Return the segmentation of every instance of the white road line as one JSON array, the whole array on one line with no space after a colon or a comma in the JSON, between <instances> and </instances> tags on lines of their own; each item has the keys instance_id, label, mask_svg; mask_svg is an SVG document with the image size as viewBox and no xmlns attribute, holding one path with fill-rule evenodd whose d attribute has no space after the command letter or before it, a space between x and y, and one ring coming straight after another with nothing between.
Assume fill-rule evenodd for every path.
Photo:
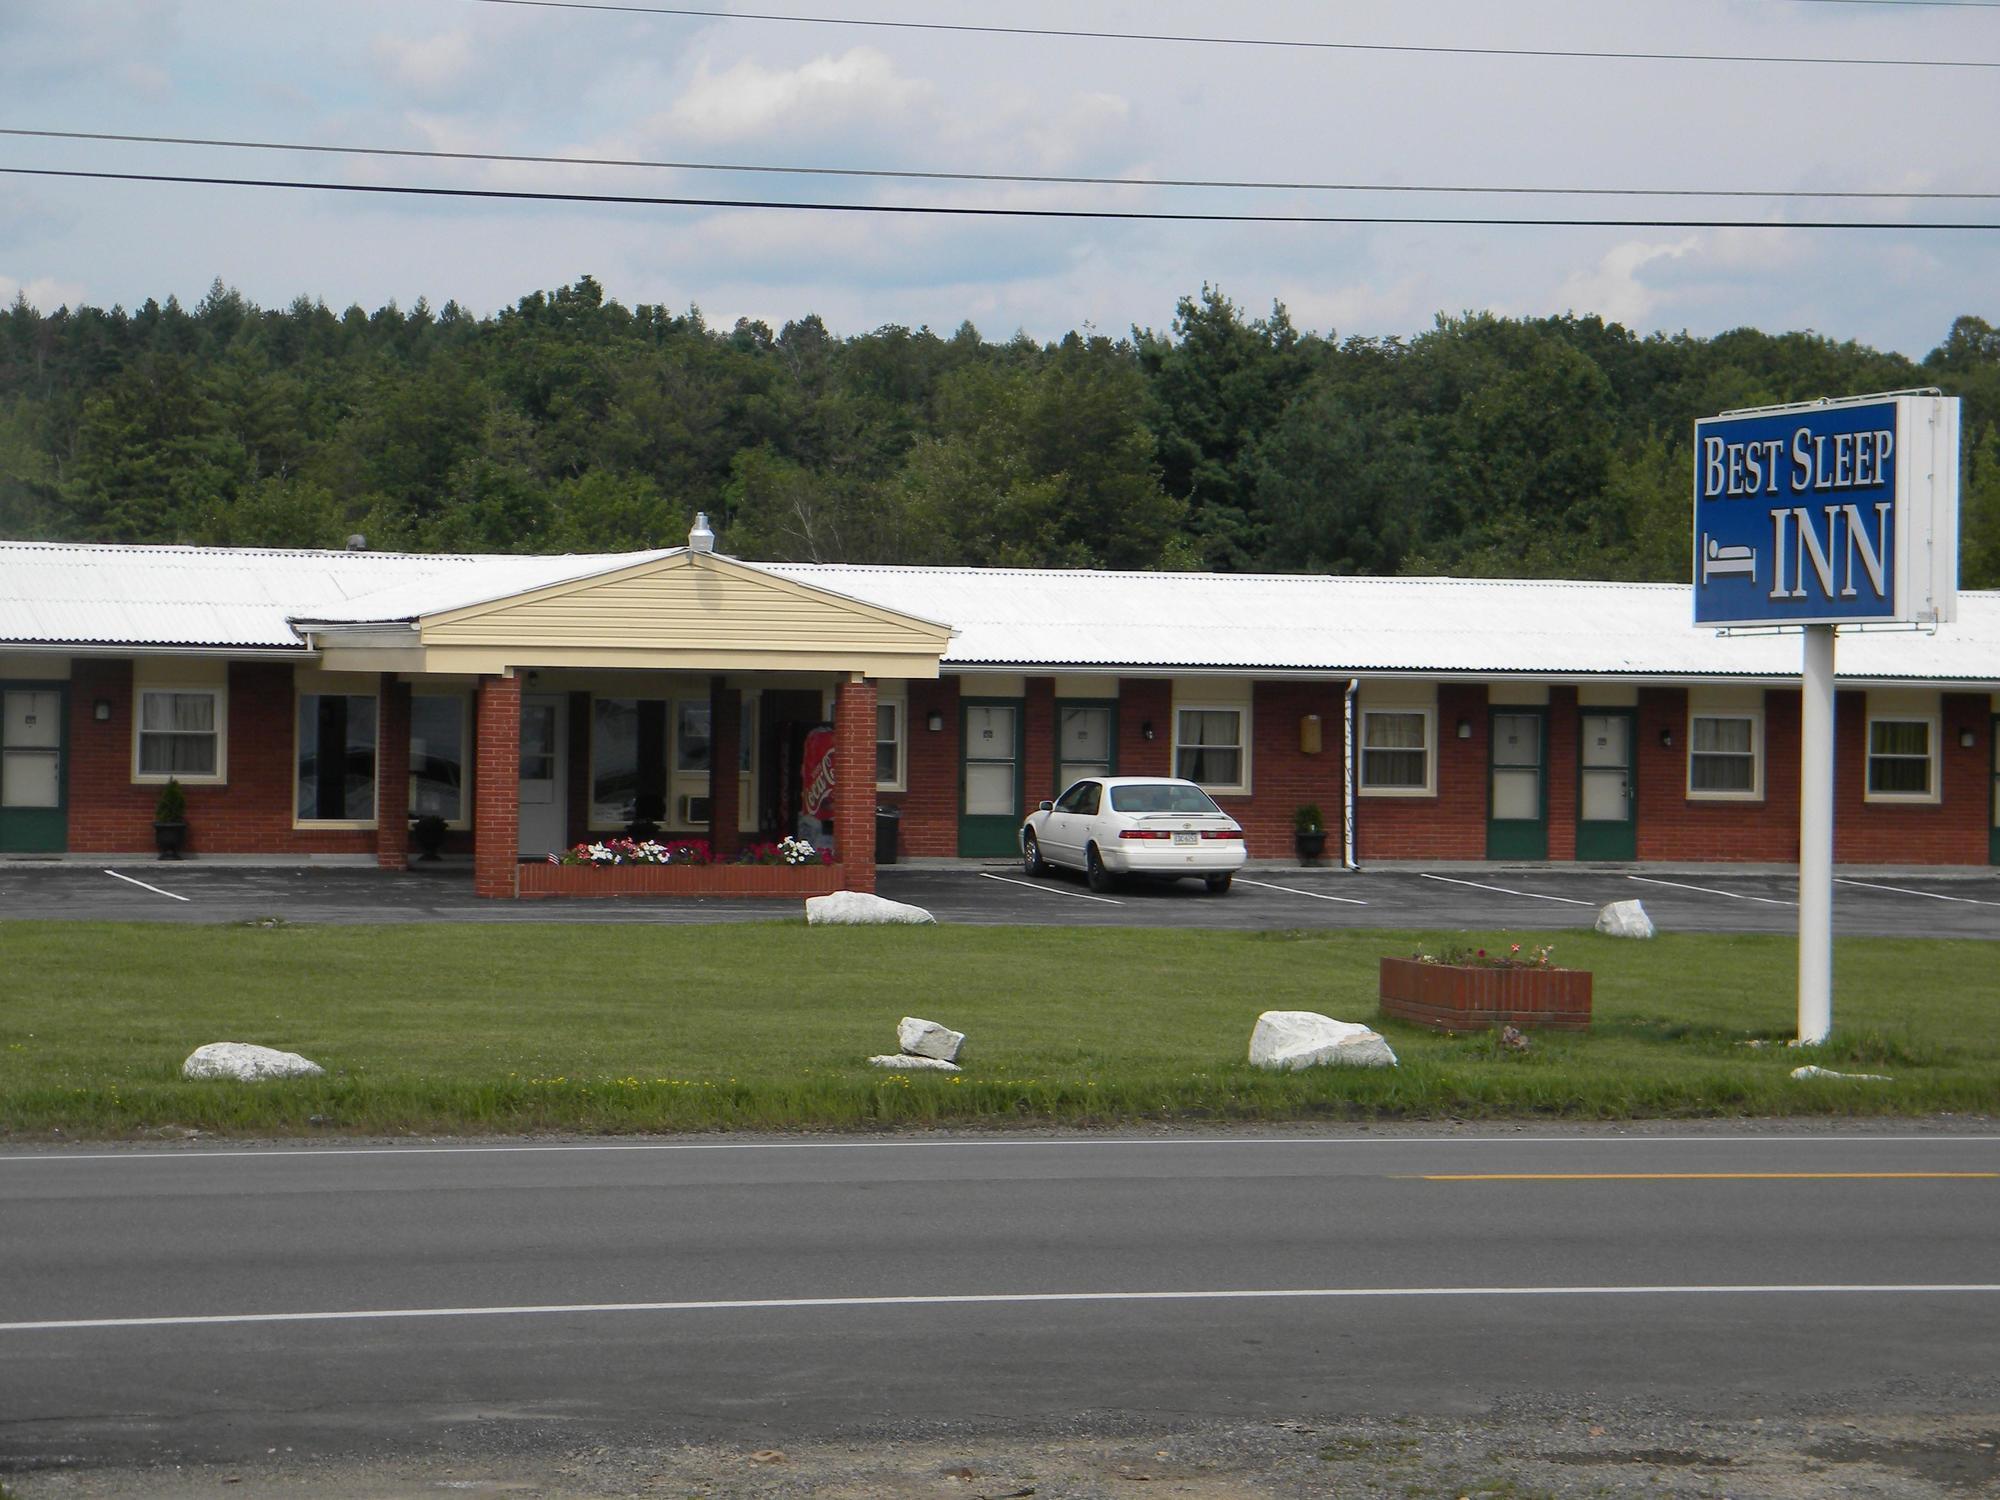
<instances>
[{"instance_id":1,"label":"white road line","mask_svg":"<svg viewBox=\"0 0 2000 1500\"><path fill-rule=\"evenodd\" d=\"M1991 1295L2000 1292L2000 1283L1936 1284L1840 1284L1626 1285L1399 1287L889 1295L424 1308L42 1320L0 1323L0 1333L299 1323L372 1322L393 1320L599 1314L1100 1303L1487 1298L1777 1295Z\"/></svg>"},{"instance_id":2,"label":"white road line","mask_svg":"<svg viewBox=\"0 0 2000 1500\"><path fill-rule=\"evenodd\" d=\"M1363 899L1340 897L1247 879L1239 875L1235 879L1236 884L1245 885L1303 896L1313 899L1362 906L1369 904Z\"/></svg>"},{"instance_id":3,"label":"white road line","mask_svg":"<svg viewBox=\"0 0 2000 1500\"><path fill-rule=\"evenodd\" d=\"M1628 875L1627 879L1644 883L1712 894L1732 899L1784 906L1797 906L1796 902L1758 896L1655 878Z\"/></svg>"},{"instance_id":4,"label":"white road line","mask_svg":"<svg viewBox=\"0 0 2000 1500\"><path fill-rule=\"evenodd\" d=\"M115 870L105 869L103 873L152 892L178 901L187 902L191 899L121 874Z\"/></svg>"},{"instance_id":5,"label":"white road line","mask_svg":"<svg viewBox=\"0 0 2000 1500\"><path fill-rule=\"evenodd\" d=\"M880 1140L657 1141L476 1145L204 1149L199 1147L108 1152L50 1151L0 1154L0 1166L46 1162L199 1162L213 1160L311 1157L537 1154L588 1152L653 1152L1004 1149L1092 1148L1337 1147L1532 1145L1619 1146L1676 1145L1840 1145L1900 1143L1910 1138L1886 1136L1627 1136L1581 1137L1412 1135L1396 1137L1220 1136L1174 1139L1136 1137L1105 1139L1079 1137L1014 1140L977 1138ZM1951 1135L1922 1138L1927 1148L1947 1144L1997 1145L2000 1135Z\"/></svg>"},{"instance_id":6,"label":"white road line","mask_svg":"<svg viewBox=\"0 0 2000 1500\"><path fill-rule=\"evenodd\" d=\"M1419 872L1422 878L1535 899L1579 905L1594 906L1595 902L1517 890L1423 872Z\"/></svg>"},{"instance_id":7,"label":"white road line","mask_svg":"<svg viewBox=\"0 0 2000 1500\"><path fill-rule=\"evenodd\" d=\"M988 872L981 872L981 877L1020 886L1050 894L1058 895L1110 904L1123 905L1123 902L1110 898L1073 891L1020 879L999 876Z\"/></svg>"},{"instance_id":8,"label":"white road line","mask_svg":"<svg viewBox=\"0 0 2000 1500\"><path fill-rule=\"evenodd\" d=\"M1973 898L1960 897L1845 878L1836 877L1834 883L1894 893L1923 897L1940 901L1991 906L2000 906L2000 902L1986 901Z\"/></svg>"}]
</instances>

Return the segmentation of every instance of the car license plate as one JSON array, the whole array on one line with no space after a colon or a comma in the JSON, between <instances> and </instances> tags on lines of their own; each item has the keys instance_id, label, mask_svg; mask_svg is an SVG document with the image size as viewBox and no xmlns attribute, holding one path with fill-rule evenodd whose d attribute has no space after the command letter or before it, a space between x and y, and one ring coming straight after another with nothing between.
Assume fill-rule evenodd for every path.
<instances>
[{"instance_id":1,"label":"car license plate","mask_svg":"<svg viewBox=\"0 0 2000 1500\"><path fill-rule=\"evenodd\" d=\"M1199 832L1174 832L1173 841L1176 846L1190 846L1199 844Z\"/></svg>"}]
</instances>

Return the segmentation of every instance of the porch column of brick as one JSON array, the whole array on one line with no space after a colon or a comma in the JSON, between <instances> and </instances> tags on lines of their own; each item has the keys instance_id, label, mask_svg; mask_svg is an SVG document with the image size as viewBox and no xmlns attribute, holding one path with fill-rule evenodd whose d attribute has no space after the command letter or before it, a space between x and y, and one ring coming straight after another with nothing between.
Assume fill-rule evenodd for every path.
<instances>
[{"instance_id":1,"label":"porch column of brick","mask_svg":"<svg viewBox=\"0 0 2000 1500\"><path fill-rule=\"evenodd\" d=\"M482 897L514 897L517 892L519 841L519 772L521 689L518 677L481 677L478 688L475 713L474 864L474 893Z\"/></svg>"},{"instance_id":2,"label":"porch column of brick","mask_svg":"<svg viewBox=\"0 0 2000 1500\"><path fill-rule=\"evenodd\" d=\"M741 691L726 687L724 678L717 676L710 679L710 844L714 859L721 862L733 860L740 846L738 807L739 803Z\"/></svg>"},{"instance_id":3,"label":"porch column of brick","mask_svg":"<svg viewBox=\"0 0 2000 1500\"><path fill-rule=\"evenodd\" d=\"M376 780L376 848L378 867L400 871L408 868L411 689L392 672L380 675Z\"/></svg>"},{"instance_id":4,"label":"porch column of brick","mask_svg":"<svg viewBox=\"0 0 2000 1500\"><path fill-rule=\"evenodd\" d=\"M877 697L875 683L862 677L840 682L835 707L835 781L833 804L836 850L843 867L842 884L845 889L873 893L876 887L875 841Z\"/></svg>"}]
</instances>

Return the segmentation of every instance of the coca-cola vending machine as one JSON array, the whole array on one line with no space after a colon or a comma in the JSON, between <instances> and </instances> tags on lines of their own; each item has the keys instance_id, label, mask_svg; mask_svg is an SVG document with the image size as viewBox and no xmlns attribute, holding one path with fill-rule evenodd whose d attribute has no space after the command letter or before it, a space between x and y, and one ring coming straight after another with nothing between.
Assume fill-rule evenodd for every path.
<instances>
[{"instance_id":1,"label":"coca-cola vending machine","mask_svg":"<svg viewBox=\"0 0 2000 1500\"><path fill-rule=\"evenodd\" d=\"M802 758L801 801L798 836L810 840L818 849L831 849L833 841L833 796L835 780L835 733L832 725L823 723L810 730L805 738Z\"/></svg>"}]
</instances>

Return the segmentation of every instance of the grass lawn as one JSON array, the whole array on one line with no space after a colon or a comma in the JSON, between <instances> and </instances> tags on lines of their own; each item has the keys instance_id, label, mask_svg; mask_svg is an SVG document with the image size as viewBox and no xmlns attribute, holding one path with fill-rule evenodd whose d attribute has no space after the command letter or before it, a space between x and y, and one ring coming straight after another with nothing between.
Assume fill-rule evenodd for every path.
<instances>
[{"instance_id":1,"label":"grass lawn","mask_svg":"<svg viewBox=\"0 0 2000 1500\"><path fill-rule=\"evenodd\" d=\"M1795 1020L1794 940L1760 936L1671 935L1643 943L1570 933L1556 937L1556 962L1595 972L1596 1026L1587 1036L1536 1034L1526 1055L1500 1050L1488 1034L1442 1037L1377 1016L1376 958L1462 942L1504 949L1508 935L1395 932L1232 933L980 928L809 930L798 922L704 927L504 926L220 927L0 922L0 1135L126 1136L170 1126L250 1134L677 1130L1167 1120L2000 1112L2000 945L1967 941L1848 939L1837 945L1834 1041L1811 1051L1737 1044L1790 1036ZM1403 1059L1397 1070L1253 1071L1244 1058L1255 1015L1264 1008L1307 1009L1377 1025ZM254 1085L181 1081L177 1069L194 1046L224 1039L299 1050L328 1068L323 1078ZM903 1075L865 1067L865 1055L894 1051L897 1019L921 1014L969 1033L961 1076ZM1893 1075L1893 1083L1791 1082L1788 1071L1802 1062Z\"/></svg>"}]
</instances>

